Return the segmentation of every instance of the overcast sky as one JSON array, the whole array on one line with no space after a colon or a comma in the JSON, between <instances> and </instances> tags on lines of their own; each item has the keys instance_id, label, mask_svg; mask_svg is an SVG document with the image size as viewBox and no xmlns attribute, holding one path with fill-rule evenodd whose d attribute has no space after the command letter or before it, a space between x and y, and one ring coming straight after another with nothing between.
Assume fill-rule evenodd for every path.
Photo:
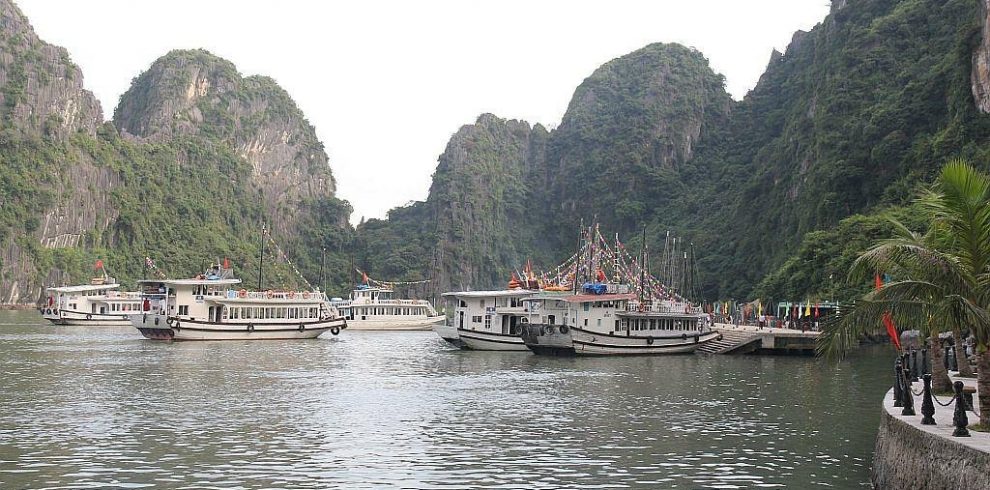
<instances>
[{"instance_id":1,"label":"overcast sky","mask_svg":"<svg viewBox=\"0 0 990 490\"><path fill-rule=\"evenodd\" d=\"M558 124L577 85L603 63L654 42L678 42L702 50L716 71L726 76L728 91L739 100L755 85L774 48L783 51L796 29L808 30L826 17L828 0L612 0L607 2L515 0L479 1L361 1L343 2L288 0L269 1L149 0L18 0L42 40L65 47L84 73L86 87L100 99L107 120L132 79L170 49L204 48L235 63L243 75L271 75L295 99L325 144L341 196L356 208L352 220L384 216L389 208L426 198L437 160L453 132L485 112L553 127Z\"/></svg>"}]
</instances>

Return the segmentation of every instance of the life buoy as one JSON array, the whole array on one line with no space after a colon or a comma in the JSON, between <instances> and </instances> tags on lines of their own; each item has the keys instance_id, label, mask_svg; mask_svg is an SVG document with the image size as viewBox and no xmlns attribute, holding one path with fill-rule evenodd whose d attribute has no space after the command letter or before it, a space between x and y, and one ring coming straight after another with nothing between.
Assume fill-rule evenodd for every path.
<instances>
[{"instance_id":1,"label":"life buoy","mask_svg":"<svg viewBox=\"0 0 990 490\"><path fill-rule=\"evenodd\" d=\"M248 324L246 328L248 332L253 332L255 329L254 325L252 324Z\"/></svg>"},{"instance_id":2,"label":"life buoy","mask_svg":"<svg viewBox=\"0 0 990 490\"><path fill-rule=\"evenodd\" d=\"M91 314L87 314L86 316L86 320L90 320L92 319L92 315Z\"/></svg>"},{"instance_id":3,"label":"life buoy","mask_svg":"<svg viewBox=\"0 0 990 490\"><path fill-rule=\"evenodd\" d=\"M335 336L339 334L340 332L340 331L339 327L335 326L334 326L330 328L330 333Z\"/></svg>"},{"instance_id":4,"label":"life buoy","mask_svg":"<svg viewBox=\"0 0 990 490\"><path fill-rule=\"evenodd\" d=\"M544 334L546 335L550 335L552 334L554 330L553 327L549 326L545 326L544 329Z\"/></svg>"},{"instance_id":5,"label":"life buoy","mask_svg":"<svg viewBox=\"0 0 990 490\"><path fill-rule=\"evenodd\" d=\"M646 340L646 341L648 345L652 345L654 342L654 341L653 337L648 337Z\"/></svg>"},{"instance_id":6,"label":"life buoy","mask_svg":"<svg viewBox=\"0 0 990 490\"><path fill-rule=\"evenodd\" d=\"M308 291L304 291L302 294L302 298L304 299L308 299L310 298L310 294Z\"/></svg>"},{"instance_id":7,"label":"life buoy","mask_svg":"<svg viewBox=\"0 0 990 490\"><path fill-rule=\"evenodd\" d=\"M569 329L568 328L566 325L561 325L559 328L561 334L567 334Z\"/></svg>"},{"instance_id":8,"label":"life buoy","mask_svg":"<svg viewBox=\"0 0 990 490\"><path fill-rule=\"evenodd\" d=\"M302 323L300 323L298 327L298 331L303 332L305 329L305 325Z\"/></svg>"},{"instance_id":9,"label":"life buoy","mask_svg":"<svg viewBox=\"0 0 990 490\"><path fill-rule=\"evenodd\" d=\"M290 299L294 299L296 295L296 292L294 291L289 291L287 294L288 298Z\"/></svg>"},{"instance_id":10,"label":"life buoy","mask_svg":"<svg viewBox=\"0 0 990 490\"><path fill-rule=\"evenodd\" d=\"M244 298L247 296L247 292L246 289L240 289L237 294L240 298Z\"/></svg>"},{"instance_id":11,"label":"life buoy","mask_svg":"<svg viewBox=\"0 0 990 490\"><path fill-rule=\"evenodd\" d=\"M270 299L274 297L274 291L270 289L265 292L266 297Z\"/></svg>"},{"instance_id":12,"label":"life buoy","mask_svg":"<svg viewBox=\"0 0 990 490\"><path fill-rule=\"evenodd\" d=\"M687 338L686 332L685 334L682 334L682 340L686 340Z\"/></svg>"}]
</instances>

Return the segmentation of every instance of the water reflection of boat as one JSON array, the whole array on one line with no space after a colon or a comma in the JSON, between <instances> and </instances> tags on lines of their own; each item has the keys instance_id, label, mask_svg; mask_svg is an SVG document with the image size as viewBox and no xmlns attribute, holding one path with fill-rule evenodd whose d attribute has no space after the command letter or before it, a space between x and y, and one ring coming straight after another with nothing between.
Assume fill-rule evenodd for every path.
<instances>
[{"instance_id":1,"label":"water reflection of boat","mask_svg":"<svg viewBox=\"0 0 990 490\"><path fill-rule=\"evenodd\" d=\"M230 268L217 265L204 274L191 279L155 280L140 281L142 296L147 299L147 312L131 317L131 323L147 338L162 340L246 340L315 338L329 330L335 336L347 325L322 291L250 291L235 288L241 281L234 277Z\"/></svg>"}]
</instances>

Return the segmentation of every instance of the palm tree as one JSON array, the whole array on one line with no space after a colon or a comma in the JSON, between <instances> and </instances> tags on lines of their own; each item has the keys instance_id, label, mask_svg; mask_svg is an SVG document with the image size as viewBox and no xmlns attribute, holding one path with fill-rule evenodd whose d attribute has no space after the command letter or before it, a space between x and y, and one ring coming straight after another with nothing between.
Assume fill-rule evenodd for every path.
<instances>
[{"instance_id":1,"label":"palm tree","mask_svg":"<svg viewBox=\"0 0 990 490\"><path fill-rule=\"evenodd\" d=\"M880 289L866 294L850 311L828 328L820 339L819 352L827 356L839 356L855 346L861 333L876 330L885 312L890 312L898 326L904 329L919 329L923 335L934 337L937 332L971 330L977 341L979 362L978 385L980 407L986 407L979 423L990 427L990 352L987 347L990 340L990 220L990 177L962 161L953 161L944 166L935 185L917 200L917 205L932 218L926 234L917 234L894 220L895 237L881 241L857 258L850 272L850 280L864 280L881 270L898 279Z\"/></svg>"}]
</instances>

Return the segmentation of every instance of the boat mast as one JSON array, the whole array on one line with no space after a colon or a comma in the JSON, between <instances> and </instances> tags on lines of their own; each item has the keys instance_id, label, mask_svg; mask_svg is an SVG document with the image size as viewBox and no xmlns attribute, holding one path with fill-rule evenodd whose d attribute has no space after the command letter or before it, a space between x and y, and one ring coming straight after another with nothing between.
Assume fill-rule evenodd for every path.
<instances>
[{"instance_id":1,"label":"boat mast","mask_svg":"<svg viewBox=\"0 0 990 490\"><path fill-rule=\"evenodd\" d=\"M643 229L643 242L639 249L639 302L641 305L646 297L646 227L644 224Z\"/></svg>"},{"instance_id":2,"label":"boat mast","mask_svg":"<svg viewBox=\"0 0 990 490\"><path fill-rule=\"evenodd\" d=\"M669 253L669 249L670 231L666 229L666 233L663 252L661 262L661 269L659 275L660 281L669 287L670 283L667 276L667 262Z\"/></svg>"},{"instance_id":3,"label":"boat mast","mask_svg":"<svg viewBox=\"0 0 990 490\"><path fill-rule=\"evenodd\" d=\"M264 242L265 234L265 226L263 222L262 227L260 245L260 258L259 262L258 283L258 291L262 291L263 277L263 268L264 258L265 240Z\"/></svg>"},{"instance_id":4,"label":"boat mast","mask_svg":"<svg viewBox=\"0 0 990 490\"><path fill-rule=\"evenodd\" d=\"M584 234L583 218L582 217L579 229L579 238L577 250L577 254L574 266L574 274L572 280L572 289L574 294L577 294L577 287L579 268L582 261L583 242Z\"/></svg>"}]
</instances>

